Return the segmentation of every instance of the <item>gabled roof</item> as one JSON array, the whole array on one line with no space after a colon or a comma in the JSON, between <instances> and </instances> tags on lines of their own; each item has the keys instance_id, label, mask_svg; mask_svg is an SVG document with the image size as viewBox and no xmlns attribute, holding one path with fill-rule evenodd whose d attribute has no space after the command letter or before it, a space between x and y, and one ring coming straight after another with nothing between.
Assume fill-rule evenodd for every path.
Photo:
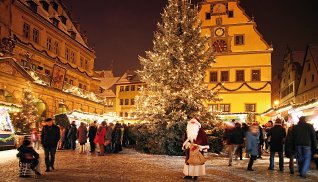
<instances>
[{"instance_id":1,"label":"gabled roof","mask_svg":"<svg viewBox=\"0 0 318 182\"><path fill-rule=\"evenodd\" d=\"M116 77L114 76L112 71L110 70L103 70L101 71L96 71L97 75L98 73L99 78L101 81L100 85L103 89L107 90L110 89L114 89L111 87L113 87L120 78L121 77Z\"/></svg>"},{"instance_id":2,"label":"gabled roof","mask_svg":"<svg viewBox=\"0 0 318 182\"><path fill-rule=\"evenodd\" d=\"M116 84L122 84L137 83L142 83L140 76L136 73L136 71L129 70L125 72L121 78L120 76L120 78Z\"/></svg>"},{"instance_id":3,"label":"gabled roof","mask_svg":"<svg viewBox=\"0 0 318 182\"><path fill-rule=\"evenodd\" d=\"M305 51L292 51L291 53L292 61L295 63L300 63L298 64L302 65L304 59L305 53Z\"/></svg>"},{"instance_id":4,"label":"gabled roof","mask_svg":"<svg viewBox=\"0 0 318 182\"><path fill-rule=\"evenodd\" d=\"M314 62L317 70L318 72L318 43L316 44L310 44L308 45L308 49L307 56L312 56Z\"/></svg>"}]
</instances>

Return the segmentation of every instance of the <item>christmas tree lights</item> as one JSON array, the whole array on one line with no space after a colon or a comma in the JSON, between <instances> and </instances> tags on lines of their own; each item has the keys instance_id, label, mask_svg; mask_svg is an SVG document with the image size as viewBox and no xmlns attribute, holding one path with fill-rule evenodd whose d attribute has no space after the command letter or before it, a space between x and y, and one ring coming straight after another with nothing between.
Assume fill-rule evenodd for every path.
<instances>
[{"instance_id":1,"label":"christmas tree lights","mask_svg":"<svg viewBox=\"0 0 318 182\"><path fill-rule=\"evenodd\" d=\"M153 50L146 52L146 57L139 57L142 69L138 72L142 80L147 85L141 91L137 99L137 115L143 120L153 122L161 122L168 123L188 120L198 114L204 119L212 119L212 115L207 110L203 103L206 101L218 100L216 93L209 90L204 82L206 71L212 65L214 58L212 54L213 51L209 45L209 38L201 35L200 23L197 22L198 6L193 6L189 0L169 0L162 16L162 23L158 23L158 28L154 35Z\"/></svg>"}]
</instances>

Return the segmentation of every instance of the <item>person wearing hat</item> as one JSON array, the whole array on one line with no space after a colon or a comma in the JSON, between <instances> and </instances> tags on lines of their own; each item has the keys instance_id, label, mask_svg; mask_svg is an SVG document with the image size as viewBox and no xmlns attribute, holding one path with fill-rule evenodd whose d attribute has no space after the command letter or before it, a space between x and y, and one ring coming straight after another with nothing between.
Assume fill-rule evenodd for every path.
<instances>
[{"instance_id":1,"label":"person wearing hat","mask_svg":"<svg viewBox=\"0 0 318 182\"><path fill-rule=\"evenodd\" d=\"M45 120L46 124L42 130L41 139L44 150L45 156L46 172L50 172L50 167L53 171L54 169L54 165L55 155L57 147L58 142L60 138L60 130L58 126L53 123L53 119L52 118L48 118Z\"/></svg>"}]
</instances>

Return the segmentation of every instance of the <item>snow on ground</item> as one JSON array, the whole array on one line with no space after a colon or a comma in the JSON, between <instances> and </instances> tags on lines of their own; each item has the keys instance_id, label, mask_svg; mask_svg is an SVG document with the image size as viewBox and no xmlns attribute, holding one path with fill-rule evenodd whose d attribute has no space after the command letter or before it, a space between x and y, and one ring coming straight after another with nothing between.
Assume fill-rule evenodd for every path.
<instances>
[{"instance_id":1,"label":"snow on ground","mask_svg":"<svg viewBox=\"0 0 318 182\"><path fill-rule=\"evenodd\" d=\"M188 181L183 179L182 169L184 161L184 157L175 157L169 156L151 155L139 153L131 149L125 149L121 154L109 154L103 157L92 154L80 154L76 151L57 151L56 158L55 171L48 173L43 172L41 177L34 176L30 179L20 179L18 176L18 160L15 156L17 152L14 150L0 152L0 181L90 181L97 181L118 182L116 181L156 182L165 181L169 182ZM280 172L277 170L278 166L278 160L275 165L276 171L267 171L269 160L266 156L261 160L257 160L254 165L255 172L251 172L246 170L248 159L234 161L231 167L228 166L228 159L212 155L208 155L209 159L206 166L207 171L207 175L199 178L199 181L207 181L211 182L216 181L224 182L237 181L247 182L252 181L268 181L272 182L279 181L286 181L290 182L299 181L318 181L318 170L310 171L309 176L306 180L302 179L296 175L290 176L288 169L288 159L285 160L285 172ZM45 169L43 151L39 150L42 162L41 164L42 172Z\"/></svg>"}]
</instances>

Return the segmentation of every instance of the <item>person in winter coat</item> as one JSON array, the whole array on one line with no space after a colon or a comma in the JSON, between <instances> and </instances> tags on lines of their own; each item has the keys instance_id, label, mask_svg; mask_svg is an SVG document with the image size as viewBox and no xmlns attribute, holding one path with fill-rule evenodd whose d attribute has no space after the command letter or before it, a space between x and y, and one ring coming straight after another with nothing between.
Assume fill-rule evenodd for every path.
<instances>
[{"instance_id":1,"label":"person in winter coat","mask_svg":"<svg viewBox=\"0 0 318 182\"><path fill-rule=\"evenodd\" d=\"M107 125L106 132L106 138L105 145L106 143L105 148L105 152L110 153L112 150L112 146L111 148L112 144L112 137L113 127L113 123L110 123L108 127Z\"/></svg>"},{"instance_id":2,"label":"person in winter coat","mask_svg":"<svg viewBox=\"0 0 318 182\"><path fill-rule=\"evenodd\" d=\"M33 146L33 148L39 150L39 141L40 139L39 134L36 128L34 128L31 134L31 142Z\"/></svg>"},{"instance_id":3,"label":"person in winter coat","mask_svg":"<svg viewBox=\"0 0 318 182\"><path fill-rule=\"evenodd\" d=\"M84 151L85 145L87 141L87 129L85 125L85 123L81 122L79 128L77 130L77 138L78 142L80 145L80 153L81 155Z\"/></svg>"},{"instance_id":4,"label":"person in winter coat","mask_svg":"<svg viewBox=\"0 0 318 182\"><path fill-rule=\"evenodd\" d=\"M254 171L253 166L254 161L257 159L257 158L259 147L258 148L259 142L259 128L257 124L253 124L250 128L248 132L246 132L246 151L250 156L250 158L247 169L249 171Z\"/></svg>"},{"instance_id":5,"label":"person in winter coat","mask_svg":"<svg viewBox=\"0 0 318 182\"><path fill-rule=\"evenodd\" d=\"M72 150L75 150L76 148L77 130L76 125L74 120L71 125L71 127L68 133L68 137L70 144Z\"/></svg>"},{"instance_id":6,"label":"person in winter coat","mask_svg":"<svg viewBox=\"0 0 318 182\"><path fill-rule=\"evenodd\" d=\"M106 132L106 121L103 121L99 127L98 127L95 139L94 138L95 143L99 145L100 149L99 157L100 156L104 156L104 151L105 147L104 147Z\"/></svg>"},{"instance_id":7,"label":"person in winter coat","mask_svg":"<svg viewBox=\"0 0 318 182\"><path fill-rule=\"evenodd\" d=\"M267 135L270 137L270 164L268 168L268 170L274 170L274 161L275 153L277 152L279 156L279 167L280 171L283 171L284 169L284 162L283 149L284 141L286 136L286 132L285 128L282 127L282 120L278 118L277 118L274 125L269 131Z\"/></svg>"},{"instance_id":8,"label":"person in winter coat","mask_svg":"<svg viewBox=\"0 0 318 182\"><path fill-rule=\"evenodd\" d=\"M296 148L296 156L298 167L299 173L300 171L300 176L306 178L307 171L309 170L310 166L312 151L315 151L317 148L317 143L314 129L312 125L307 123L306 118L303 116L299 118L299 122L298 124L294 126L292 131L294 144Z\"/></svg>"},{"instance_id":9,"label":"person in winter coat","mask_svg":"<svg viewBox=\"0 0 318 182\"><path fill-rule=\"evenodd\" d=\"M244 132L241 128L239 123L235 123L235 128L234 128L230 131L229 138L229 166L232 166L233 155L236 154L236 159L239 152L238 150L241 145L242 147L244 140ZM240 159L242 159L242 151L240 154Z\"/></svg>"},{"instance_id":10,"label":"person in winter coat","mask_svg":"<svg viewBox=\"0 0 318 182\"><path fill-rule=\"evenodd\" d=\"M35 173L37 175L41 175L39 171L40 170L39 161L39 155L34 149L31 145L31 142L28 140L24 140L22 145L16 150L20 151L18 152L17 157L19 158L20 162L25 163L30 163L31 170L32 169Z\"/></svg>"},{"instance_id":11,"label":"person in winter coat","mask_svg":"<svg viewBox=\"0 0 318 182\"><path fill-rule=\"evenodd\" d=\"M122 151L121 138L122 135L120 134L122 134L121 125L120 123L116 123L115 126L114 131L113 129L112 137L115 142L114 151L112 152L117 153L121 151Z\"/></svg>"},{"instance_id":12,"label":"person in winter coat","mask_svg":"<svg viewBox=\"0 0 318 182\"><path fill-rule=\"evenodd\" d=\"M46 126L44 126L42 130L41 139L44 150L45 156L46 172L50 172L50 168L54 170L55 155L57 147L58 142L60 138L60 130L58 126L54 124L53 125L53 120L52 118L48 118L44 121L46 122Z\"/></svg>"},{"instance_id":13,"label":"person in winter coat","mask_svg":"<svg viewBox=\"0 0 318 182\"><path fill-rule=\"evenodd\" d=\"M89 128L88 132L88 136L90 144L90 152L93 153L95 152L96 146L94 141L97 131L97 127L96 125L97 121L94 121Z\"/></svg>"},{"instance_id":14,"label":"person in winter coat","mask_svg":"<svg viewBox=\"0 0 318 182\"><path fill-rule=\"evenodd\" d=\"M63 142L63 149L70 149L70 143L68 138L68 134L71 127L71 125L67 126L64 130L62 137L64 138L62 138Z\"/></svg>"},{"instance_id":15,"label":"person in winter coat","mask_svg":"<svg viewBox=\"0 0 318 182\"><path fill-rule=\"evenodd\" d=\"M288 130L285 142L285 155L288 159L289 157L289 164L290 174L294 174L294 164L295 152L295 148L293 143L292 132L293 126L290 126L288 129Z\"/></svg>"},{"instance_id":16,"label":"person in winter coat","mask_svg":"<svg viewBox=\"0 0 318 182\"><path fill-rule=\"evenodd\" d=\"M263 128L261 127L259 122L258 121L259 129L259 143L260 141L259 146L259 153L257 157L257 158L262 159L262 147L264 143L264 137Z\"/></svg>"}]
</instances>

